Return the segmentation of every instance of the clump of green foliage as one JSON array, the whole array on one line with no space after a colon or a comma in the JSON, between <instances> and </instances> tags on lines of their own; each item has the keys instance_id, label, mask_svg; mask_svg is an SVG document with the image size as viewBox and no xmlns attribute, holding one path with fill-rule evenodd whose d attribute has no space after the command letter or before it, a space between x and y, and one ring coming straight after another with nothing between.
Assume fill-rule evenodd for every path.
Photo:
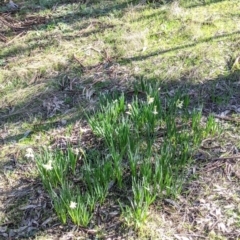
<instances>
[{"instance_id":1,"label":"clump of green foliage","mask_svg":"<svg viewBox=\"0 0 240 240\"><path fill-rule=\"evenodd\" d=\"M71 219L73 223L85 227L91 222L96 204L104 205L110 189L115 188L128 194L128 199L118 199L122 212L122 216L127 225L132 225L136 228L140 228L147 218L149 206L157 199L165 197L174 197L181 192L187 168L194 152L205 137L218 131L218 126L211 116L204 125L201 120L202 116L200 110L190 109L190 100L188 96L177 92L172 96L160 97L160 90L157 85L152 85L142 82L135 90L135 95L130 101L125 98L124 94L109 98L105 96L101 98L99 110L93 115L88 115L88 121L95 136L103 141L104 149L95 149L94 158L92 154L82 153L82 164L78 167L79 154L74 153L69 146L66 152L60 151L51 152L47 151L38 157L38 168L44 185L53 200L54 207L63 224L67 222L67 218ZM82 183L77 188L73 181L77 178ZM145 97L138 97L139 92L144 93Z\"/></svg>"}]
</instances>

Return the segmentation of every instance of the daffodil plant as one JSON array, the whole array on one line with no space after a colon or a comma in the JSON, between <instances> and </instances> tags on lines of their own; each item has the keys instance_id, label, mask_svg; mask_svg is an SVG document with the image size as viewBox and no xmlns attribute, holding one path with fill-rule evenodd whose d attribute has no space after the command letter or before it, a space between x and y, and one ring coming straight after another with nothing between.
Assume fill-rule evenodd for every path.
<instances>
[{"instance_id":1,"label":"daffodil plant","mask_svg":"<svg viewBox=\"0 0 240 240\"><path fill-rule=\"evenodd\" d=\"M44 185L53 200L54 208L62 222L66 223L69 219L75 224L86 228L91 221L96 205L104 205L113 186L129 195L124 204L120 203L124 219L128 223L138 228L147 220L149 206L158 198L167 197L174 197L181 191L186 169L186 165L190 163L194 152L204 138L219 131L219 127L216 123L213 116L209 117L206 123L202 122L202 115L199 109L189 109L190 102L189 97L178 92L173 95L161 95L159 87L144 83L140 83L140 91L145 93L145 98L134 96L131 101L122 94L114 99L103 97L100 102L99 110L92 116L88 116L88 121L93 133L103 141L104 149L89 150L85 153L74 150L69 145L66 151L57 150L53 151L45 150L36 157L32 150L28 149L25 154L27 158L36 158L39 172ZM81 182L77 185L70 183L75 179ZM78 162L81 158L81 164L78 168Z\"/></svg>"}]
</instances>

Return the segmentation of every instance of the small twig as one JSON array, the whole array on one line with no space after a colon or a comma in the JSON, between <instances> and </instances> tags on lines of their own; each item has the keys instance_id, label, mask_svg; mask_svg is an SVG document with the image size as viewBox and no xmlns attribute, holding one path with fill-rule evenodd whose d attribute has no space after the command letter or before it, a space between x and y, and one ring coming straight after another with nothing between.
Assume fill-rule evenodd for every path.
<instances>
[{"instance_id":1,"label":"small twig","mask_svg":"<svg viewBox=\"0 0 240 240\"><path fill-rule=\"evenodd\" d=\"M102 54L101 50L99 50L93 47L88 48L98 53L103 57L104 57L103 52Z\"/></svg>"},{"instance_id":2,"label":"small twig","mask_svg":"<svg viewBox=\"0 0 240 240\"><path fill-rule=\"evenodd\" d=\"M11 43L16 39L20 37L25 33L27 32L24 31L20 33L12 39L6 43L6 47L7 46Z\"/></svg>"},{"instance_id":3,"label":"small twig","mask_svg":"<svg viewBox=\"0 0 240 240\"><path fill-rule=\"evenodd\" d=\"M240 155L234 155L236 156L233 155L228 157L224 157L216 158L212 159L212 161L227 160L237 159L240 158Z\"/></svg>"},{"instance_id":4,"label":"small twig","mask_svg":"<svg viewBox=\"0 0 240 240\"><path fill-rule=\"evenodd\" d=\"M208 164L205 169L207 170L204 171L209 172L215 169L223 166L224 164L225 166L225 162L218 162L216 161L225 160L229 160L236 159L240 158L240 155L234 155L236 156L232 155L234 156L225 157L215 158L211 160L214 161L218 164L212 163L214 164L210 163ZM208 169L206 169L207 167ZM209 168L208 167L209 165Z\"/></svg>"},{"instance_id":5,"label":"small twig","mask_svg":"<svg viewBox=\"0 0 240 240\"><path fill-rule=\"evenodd\" d=\"M0 23L1 21L3 25L5 25L10 28L14 30L21 30L24 28L20 27L16 27L12 25L8 22L2 17L0 15Z\"/></svg>"},{"instance_id":6,"label":"small twig","mask_svg":"<svg viewBox=\"0 0 240 240\"><path fill-rule=\"evenodd\" d=\"M240 123L240 119L237 119L225 116L221 116L216 114L214 114L214 117L224 120L229 121Z\"/></svg>"},{"instance_id":7,"label":"small twig","mask_svg":"<svg viewBox=\"0 0 240 240\"><path fill-rule=\"evenodd\" d=\"M0 40L4 41L2 42L7 42L7 38L2 34L0 32Z\"/></svg>"},{"instance_id":8,"label":"small twig","mask_svg":"<svg viewBox=\"0 0 240 240\"><path fill-rule=\"evenodd\" d=\"M219 220L217 220L211 227L209 230L210 231L212 231L216 225L221 221ZM215 215L214 216L215 218Z\"/></svg>"},{"instance_id":9,"label":"small twig","mask_svg":"<svg viewBox=\"0 0 240 240\"><path fill-rule=\"evenodd\" d=\"M204 169L205 172L211 172L211 171L224 165L226 164L224 163L220 163L222 164L217 164L217 165L207 169Z\"/></svg>"},{"instance_id":10,"label":"small twig","mask_svg":"<svg viewBox=\"0 0 240 240\"><path fill-rule=\"evenodd\" d=\"M104 57L107 62L111 62L111 58L108 53L106 49L103 50Z\"/></svg>"},{"instance_id":11,"label":"small twig","mask_svg":"<svg viewBox=\"0 0 240 240\"><path fill-rule=\"evenodd\" d=\"M184 236L197 237L206 239L206 237L202 235L196 234L190 234L178 235L180 234L176 235L175 233L175 236L181 236L179 237Z\"/></svg>"},{"instance_id":12,"label":"small twig","mask_svg":"<svg viewBox=\"0 0 240 240\"><path fill-rule=\"evenodd\" d=\"M87 28L83 29L78 32L78 35L80 35L85 32L89 30L91 27L92 29L92 22Z\"/></svg>"},{"instance_id":13,"label":"small twig","mask_svg":"<svg viewBox=\"0 0 240 240\"><path fill-rule=\"evenodd\" d=\"M38 72L37 71L29 82L28 85L34 84L36 81L38 76Z\"/></svg>"},{"instance_id":14,"label":"small twig","mask_svg":"<svg viewBox=\"0 0 240 240\"><path fill-rule=\"evenodd\" d=\"M85 68L85 67L81 62L81 60L76 57L74 53L73 57L80 65L84 70Z\"/></svg>"}]
</instances>

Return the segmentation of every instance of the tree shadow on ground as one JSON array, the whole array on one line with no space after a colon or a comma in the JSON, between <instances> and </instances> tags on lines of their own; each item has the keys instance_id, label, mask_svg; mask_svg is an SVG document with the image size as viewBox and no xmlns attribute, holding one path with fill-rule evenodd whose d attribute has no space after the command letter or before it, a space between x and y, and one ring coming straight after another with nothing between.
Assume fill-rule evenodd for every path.
<instances>
[{"instance_id":1,"label":"tree shadow on ground","mask_svg":"<svg viewBox=\"0 0 240 240\"><path fill-rule=\"evenodd\" d=\"M43 8L41 4L36 6L32 6L32 1L24 1L20 6L20 10L15 11L11 14L4 14L0 15L0 24L1 28L0 33L0 39L9 45L13 41L19 39L32 29L40 31L46 30L54 28L58 29L62 23L67 24L70 26L83 21L82 25L69 31L69 36L75 30L82 31L90 25L86 21L90 18L98 19L103 16L108 16L117 11L123 12L128 9L128 8L132 3L128 1L119 2L115 1L108 4L103 7L96 1L87 1L87 5L81 2L75 1L50 1L43 2ZM52 41L48 41L48 43L29 43L29 46L23 48L13 49L4 53L0 54L1 59L14 55L23 53L41 47L44 49L53 45ZM36 8L38 13L39 10L50 9L51 11L48 15L40 16L36 15ZM65 13L59 14L57 10L58 7L62 7L67 9ZM100 26L98 29L93 31L92 33L100 32L103 30ZM30 41L32 42L35 40L37 41L41 38L36 37ZM71 6L74 2L78 5ZM52 36L47 36L48 40ZM106 24L103 28L107 28ZM0 12L1 14L1 7Z\"/></svg>"},{"instance_id":2,"label":"tree shadow on ground","mask_svg":"<svg viewBox=\"0 0 240 240\"><path fill-rule=\"evenodd\" d=\"M40 94L33 95L30 100L13 106L16 109L26 109L26 113L21 111L14 116L8 113L8 109L0 109L6 114L0 116L0 125L3 130L7 124L17 124L22 121L26 122L34 125L33 120L39 118L39 126L32 127L32 134L36 135L42 131L47 132L60 128L66 128L80 119L85 120L84 113L85 109L90 110L92 105L96 106L96 102L101 94L110 94L114 92L122 93L131 98L134 86L134 81L138 82L142 79L150 84L159 80L155 78L149 80L143 76L135 75L126 72L125 76L119 75L117 78L113 71L121 71L121 65L112 63L104 63L85 70L86 77L69 78L57 89L49 90L42 95ZM21 211L17 211L18 225L20 221L22 223L18 227L14 221L3 223L3 226L7 226L12 237L16 235L30 236L42 231L48 231L56 224L58 224L56 219L52 216L53 212L51 204L48 197L46 196L38 179L29 179L26 174L18 181L20 182L1 194L4 196L4 210L6 215L13 213L14 201L22 203ZM172 79L158 83L163 93L180 91L184 94L189 95L191 106L193 108L198 108L202 106L204 115L215 114L219 115L223 112L236 113L240 106L240 94L239 90L240 84L239 72L238 71L225 75L221 75L214 79L205 80L204 82L192 83L190 79ZM8 171L28 172L25 168L29 167L29 163L18 163L15 157L7 155L2 167ZM2 137L3 141L2 148L15 140L18 144L18 140L24 137L24 132L21 134ZM52 118L51 113L56 107L56 101L60 102L59 107ZM93 75L97 68L101 75L90 78L87 75ZM68 119L62 125L61 119ZM49 105L42 106L45 100ZM56 120L53 119L59 115L60 119ZM68 105L64 100L68 97ZM58 82L58 76L54 79ZM40 97L43 101L37 101ZM109 74L107 79L105 74ZM13 214L12 219L16 219ZM65 231L69 231L68 226ZM48 216L51 211L51 217Z\"/></svg>"},{"instance_id":3,"label":"tree shadow on ground","mask_svg":"<svg viewBox=\"0 0 240 240\"><path fill-rule=\"evenodd\" d=\"M4 174L10 174L16 171L24 175L15 186L9 185L8 190L2 190L2 196L4 204L3 208L8 217L8 221L0 226L8 227L6 232L2 232L3 236L13 237L16 236L22 236L27 237L41 233L43 231L50 233L52 228L61 235L70 230L68 226L61 229L61 226L55 217L50 200L46 195L40 183L39 179L30 179L23 173L32 170L34 162L18 162L18 156L10 154L6 156L1 169L4 169ZM173 79L166 82L159 83L163 96L168 93L181 92L188 95L190 99L190 108L203 108L203 115L207 117L211 114L215 114L219 116L223 113L227 111L229 118L232 114L239 114L238 110L240 107L240 83L239 72L234 72L225 76L221 75L214 79L210 79L200 83L192 83L190 79ZM60 100L66 96L71 95L74 100L78 99L68 110L76 111L76 107L90 109L91 103L95 98L96 102L100 94L110 94L113 92L121 92L131 97L134 88L134 84L141 79L150 84L155 83L159 79L147 79L141 76L132 76L128 75L121 83L121 76L116 79L110 76L108 80L103 80L96 83L88 79L83 88L82 83L80 79L75 79L73 87L73 90L69 90L69 82L62 89L57 91L47 92L45 98L51 95L53 100L54 96ZM7 123L16 124L22 120L27 121L30 125L33 117L39 117L39 113L43 112L41 122L42 127L33 129L33 134L41 133L41 131L48 131L64 127L65 129L71 124L82 119L84 122L84 117L82 113L71 116L67 113L62 115L64 117L68 116L67 122L62 127L60 121L54 122L44 109L39 108L38 110L31 113L32 117L29 118L29 113L19 113L19 116L11 118L6 116L5 120L0 119L2 128ZM36 102L36 98L40 95L35 95L29 102L25 102L21 107L28 106L29 112ZM13 135L4 139L4 144L9 144L12 140L24 137L24 133L22 136ZM89 98L86 98L86 91L85 89L95 89ZM105 66L101 67L107 71L114 65L109 64ZM131 78L136 79L126 86L125 81ZM20 203L20 211L16 211ZM94 67L92 71L97 71ZM80 232L86 234L81 229ZM90 233L89 238L93 237ZM55 227L60 225L60 228ZM66 134L62 132L59 134ZM61 105L59 110L61 111Z\"/></svg>"},{"instance_id":4,"label":"tree shadow on ground","mask_svg":"<svg viewBox=\"0 0 240 240\"><path fill-rule=\"evenodd\" d=\"M68 40L73 40L81 38L85 38L89 36L93 36L108 29L112 29L113 32L116 25L100 21L99 18L103 16L108 16L117 11L122 12L127 11L129 6L133 7L132 2L126 1L120 2L112 2L102 8L95 7L95 2L90 2L83 8L79 5L71 11L69 10L63 13L56 13L54 9L50 12L49 16L39 16L35 14L34 10L31 10L31 1L25 1L26 8L23 12L21 8L22 15L18 13L12 15L3 15L3 19L6 18L6 26L0 30L0 35L6 35L7 39L0 53L0 58L2 59L1 66L7 69L8 64L14 61L15 57L26 55L31 56L32 52L42 52L46 51L52 47L57 47L59 44L59 36L61 33L61 39ZM61 7L71 8L71 2L67 1L62 1L55 6L55 1L52 0L51 7ZM30 39L25 39L22 42L22 37L33 30L38 33ZM67 24L70 28L66 30L61 30L61 23ZM16 47L12 47L12 43L19 42ZM58 31L51 32L54 28ZM89 24L89 18L92 18ZM73 25L77 22L77 26ZM24 42L24 46L20 44ZM41 35L44 33L44 37Z\"/></svg>"}]
</instances>

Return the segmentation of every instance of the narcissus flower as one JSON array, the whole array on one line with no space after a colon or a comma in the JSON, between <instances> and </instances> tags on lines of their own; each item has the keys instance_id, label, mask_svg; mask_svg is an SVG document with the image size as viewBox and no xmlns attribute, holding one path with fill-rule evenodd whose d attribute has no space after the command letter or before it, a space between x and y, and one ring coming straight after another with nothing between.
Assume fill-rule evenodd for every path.
<instances>
[{"instance_id":1,"label":"narcissus flower","mask_svg":"<svg viewBox=\"0 0 240 240\"><path fill-rule=\"evenodd\" d=\"M34 159L34 152L32 148L27 148L26 151L25 157L29 159Z\"/></svg>"},{"instance_id":2,"label":"narcissus flower","mask_svg":"<svg viewBox=\"0 0 240 240\"><path fill-rule=\"evenodd\" d=\"M71 209L75 209L77 205L77 203L72 201L70 203L70 207Z\"/></svg>"},{"instance_id":3,"label":"narcissus flower","mask_svg":"<svg viewBox=\"0 0 240 240\"><path fill-rule=\"evenodd\" d=\"M46 164L41 165L44 167L42 168L45 168L47 170L52 170L53 169L52 165L52 161L51 160Z\"/></svg>"},{"instance_id":4,"label":"narcissus flower","mask_svg":"<svg viewBox=\"0 0 240 240\"><path fill-rule=\"evenodd\" d=\"M178 99L176 103L176 107L181 109L183 106L183 101L181 101Z\"/></svg>"},{"instance_id":5,"label":"narcissus flower","mask_svg":"<svg viewBox=\"0 0 240 240\"><path fill-rule=\"evenodd\" d=\"M154 106L154 109L153 114L156 115L158 114L157 109L156 111L157 106Z\"/></svg>"},{"instance_id":6,"label":"narcissus flower","mask_svg":"<svg viewBox=\"0 0 240 240\"><path fill-rule=\"evenodd\" d=\"M149 96L147 96L147 103L150 104L154 102L154 98Z\"/></svg>"}]
</instances>

